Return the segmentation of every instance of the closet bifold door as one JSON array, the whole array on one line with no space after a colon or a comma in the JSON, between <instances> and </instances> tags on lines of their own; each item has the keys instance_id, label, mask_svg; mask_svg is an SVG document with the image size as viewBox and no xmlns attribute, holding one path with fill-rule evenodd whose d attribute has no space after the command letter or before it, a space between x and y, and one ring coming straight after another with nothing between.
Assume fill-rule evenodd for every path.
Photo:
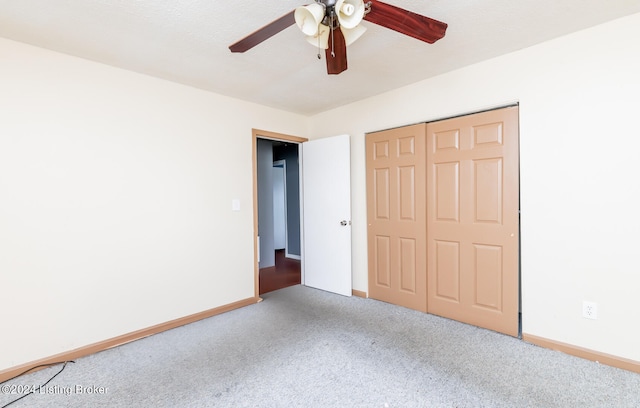
<instances>
[{"instance_id":1,"label":"closet bifold door","mask_svg":"<svg viewBox=\"0 0 640 408\"><path fill-rule=\"evenodd\" d=\"M427 197L428 309L431 313L514 336L518 335L519 291L519 212L518 107L511 107L430 123L427 127Z\"/></svg>"},{"instance_id":2,"label":"closet bifold door","mask_svg":"<svg viewBox=\"0 0 640 408\"><path fill-rule=\"evenodd\" d=\"M427 312L426 227L426 124L419 124L410 126L366 134L367 217L368 225L368 267L369 297L420 311Z\"/></svg>"}]
</instances>

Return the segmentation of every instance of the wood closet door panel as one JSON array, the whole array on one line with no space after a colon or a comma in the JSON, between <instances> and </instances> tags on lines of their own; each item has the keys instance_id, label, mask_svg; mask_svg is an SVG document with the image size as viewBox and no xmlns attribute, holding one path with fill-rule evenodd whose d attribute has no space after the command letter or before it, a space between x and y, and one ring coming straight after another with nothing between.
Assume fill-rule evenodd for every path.
<instances>
[{"instance_id":1,"label":"wood closet door panel","mask_svg":"<svg viewBox=\"0 0 640 408\"><path fill-rule=\"evenodd\" d=\"M518 149L518 108L512 107L427 124L427 194L428 312L515 336L518 332L519 292L519 176Z\"/></svg>"},{"instance_id":2,"label":"wood closet door panel","mask_svg":"<svg viewBox=\"0 0 640 408\"><path fill-rule=\"evenodd\" d=\"M366 135L367 198L369 285L369 297L426 312L426 178L425 123L406 127L373 133Z\"/></svg>"}]
</instances>

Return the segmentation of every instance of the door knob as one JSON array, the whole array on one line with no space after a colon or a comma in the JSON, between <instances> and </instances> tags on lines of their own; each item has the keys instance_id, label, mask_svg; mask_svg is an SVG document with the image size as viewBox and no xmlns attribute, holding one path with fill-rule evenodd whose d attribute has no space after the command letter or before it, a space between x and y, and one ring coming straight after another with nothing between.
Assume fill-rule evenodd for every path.
<instances>
[{"instance_id":1,"label":"door knob","mask_svg":"<svg viewBox=\"0 0 640 408\"><path fill-rule=\"evenodd\" d=\"M351 224L351 222L350 221L342 220L340 223L341 226L346 226Z\"/></svg>"}]
</instances>

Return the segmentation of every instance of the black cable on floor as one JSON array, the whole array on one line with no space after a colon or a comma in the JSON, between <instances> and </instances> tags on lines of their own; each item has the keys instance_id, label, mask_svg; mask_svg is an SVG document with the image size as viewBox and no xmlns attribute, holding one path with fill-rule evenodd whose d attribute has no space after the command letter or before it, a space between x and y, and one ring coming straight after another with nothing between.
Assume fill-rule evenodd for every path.
<instances>
[{"instance_id":1,"label":"black cable on floor","mask_svg":"<svg viewBox=\"0 0 640 408\"><path fill-rule=\"evenodd\" d=\"M63 364L62 368L54 375L47 381L38 388L44 387L63 371L68 363L75 363L75 361L69 360L70 361L59 362L39 365L31 368L11 378L4 381L0 382L0 386L1 385L7 382L15 379L29 372L38 368L54 366L59 364ZM36 391L34 390L29 393L25 394L1 407L0 408L5 408L22 399L34 393Z\"/></svg>"}]
</instances>

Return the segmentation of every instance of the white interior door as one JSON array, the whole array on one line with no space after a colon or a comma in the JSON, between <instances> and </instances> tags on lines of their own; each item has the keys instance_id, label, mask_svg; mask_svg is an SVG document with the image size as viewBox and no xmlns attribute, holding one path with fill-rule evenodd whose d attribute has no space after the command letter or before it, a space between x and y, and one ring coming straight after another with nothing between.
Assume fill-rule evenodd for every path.
<instances>
[{"instance_id":1,"label":"white interior door","mask_svg":"<svg viewBox=\"0 0 640 408\"><path fill-rule=\"evenodd\" d=\"M348 135L342 135L302 143L303 226L303 249L304 285L351 297L352 289L351 252L351 214L350 191L350 139Z\"/></svg>"}]
</instances>

